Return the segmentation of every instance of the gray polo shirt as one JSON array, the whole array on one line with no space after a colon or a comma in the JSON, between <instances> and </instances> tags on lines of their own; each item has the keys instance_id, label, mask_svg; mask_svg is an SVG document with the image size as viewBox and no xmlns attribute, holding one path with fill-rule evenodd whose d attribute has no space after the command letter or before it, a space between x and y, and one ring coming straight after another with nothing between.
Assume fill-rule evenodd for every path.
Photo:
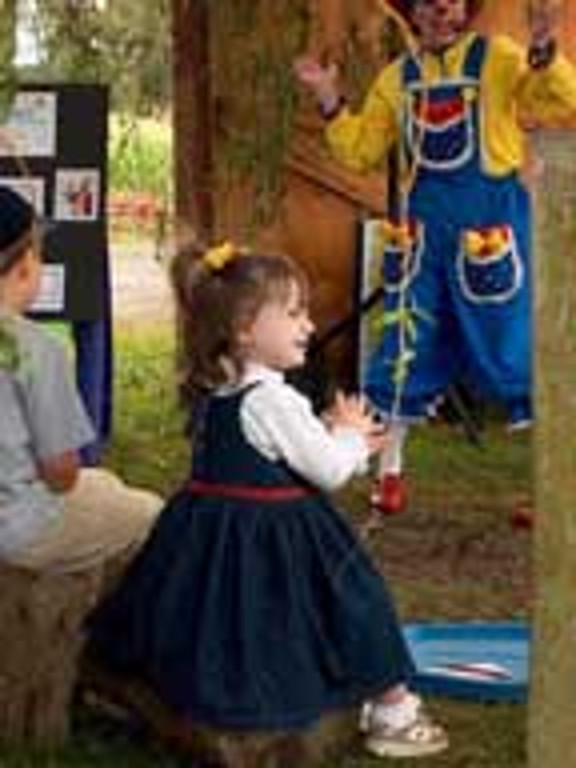
<instances>
[{"instance_id":1,"label":"gray polo shirt","mask_svg":"<svg viewBox=\"0 0 576 768\"><path fill-rule=\"evenodd\" d=\"M38 475L37 461L52 458L71 450L75 450L94 440L94 432L79 396L73 379L67 350L59 340L33 321L15 316L2 316L2 323L8 323L17 340L22 360L17 372L0 369L0 554L16 551L34 541L61 510L61 499L47 487Z\"/></svg>"}]
</instances>

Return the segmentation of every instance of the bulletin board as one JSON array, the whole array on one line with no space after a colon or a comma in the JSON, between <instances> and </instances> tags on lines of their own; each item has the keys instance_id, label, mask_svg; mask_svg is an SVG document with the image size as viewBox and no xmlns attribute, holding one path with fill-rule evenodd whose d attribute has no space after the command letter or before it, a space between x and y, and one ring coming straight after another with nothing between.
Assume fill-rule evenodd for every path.
<instances>
[{"instance_id":1,"label":"bulletin board","mask_svg":"<svg viewBox=\"0 0 576 768\"><path fill-rule=\"evenodd\" d=\"M45 221L44 264L40 294L32 309L34 315L78 321L96 321L102 318L109 300L107 227L106 222L108 91L106 86L77 84L52 84L48 85L26 85L19 89L5 123L0 128L0 183L10 186L23 195L34 205L39 217Z\"/></svg>"},{"instance_id":2,"label":"bulletin board","mask_svg":"<svg viewBox=\"0 0 576 768\"><path fill-rule=\"evenodd\" d=\"M43 224L43 271L39 295L30 312L35 318L69 321L76 352L76 376L78 387L96 431L96 441L83 450L83 459L86 464L97 464L112 430L112 396L113 388L111 298L106 214L108 114L108 90L106 86L87 84L28 84L19 88L5 122L0 125L0 184L8 185L28 199L34 206Z\"/></svg>"}]
</instances>

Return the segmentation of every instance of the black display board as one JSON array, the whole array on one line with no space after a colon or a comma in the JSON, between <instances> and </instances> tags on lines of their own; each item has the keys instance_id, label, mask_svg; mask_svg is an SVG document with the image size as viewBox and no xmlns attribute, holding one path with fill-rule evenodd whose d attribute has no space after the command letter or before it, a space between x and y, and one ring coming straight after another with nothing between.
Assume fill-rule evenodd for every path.
<instances>
[{"instance_id":1,"label":"black display board","mask_svg":"<svg viewBox=\"0 0 576 768\"><path fill-rule=\"evenodd\" d=\"M102 319L109 301L106 208L108 117L108 88L100 85L69 84L27 85L19 89L6 122L0 128L0 183L10 185L34 203L39 215L47 221L44 243L44 271L40 296L33 308L33 315L75 321L93 321Z\"/></svg>"}]
</instances>

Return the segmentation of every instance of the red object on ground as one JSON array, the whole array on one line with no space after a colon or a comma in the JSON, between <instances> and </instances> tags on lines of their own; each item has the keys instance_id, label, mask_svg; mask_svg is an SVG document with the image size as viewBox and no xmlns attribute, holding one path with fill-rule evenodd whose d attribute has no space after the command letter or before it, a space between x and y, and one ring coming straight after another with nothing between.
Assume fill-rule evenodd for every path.
<instances>
[{"instance_id":1,"label":"red object on ground","mask_svg":"<svg viewBox=\"0 0 576 768\"><path fill-rule=\"evenodd\" d=\"M523 499L516 502L510 515L510 523L514 528L528 530L532 529L534 524L534 509L530 501Z\"/></svg>"},{"instance_id":2,"label":"red object on ground","mask_svg":"<svg viewBox=\"0 0 576 768\"><path fill-rule=\"evenodd\" d=\"M402 474L387 474L378 480L374 487L371 502L372 507L384 515L391 515L400 513L406 508L408 500L408 495L406 482Z\"/></svg>"}]
</instances>

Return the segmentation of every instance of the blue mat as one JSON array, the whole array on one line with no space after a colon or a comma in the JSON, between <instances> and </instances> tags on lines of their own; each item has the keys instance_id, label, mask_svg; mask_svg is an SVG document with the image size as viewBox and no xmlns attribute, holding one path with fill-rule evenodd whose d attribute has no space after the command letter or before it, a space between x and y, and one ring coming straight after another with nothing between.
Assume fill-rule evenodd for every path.
<instances>
[{"instance_id":1,"label":"blue mat","mask_svg":"<svg viewBox=\"0 0 576 768\"><path fill-rule=\"evenodd\" d=\"M412 686L418 691L428 694L485 701L523 702L527 700L528 686L530 631L527 622L512 622L419 623L405 625L404 632L416 663L418 673Z\"/></svg>"}]
</instances>

